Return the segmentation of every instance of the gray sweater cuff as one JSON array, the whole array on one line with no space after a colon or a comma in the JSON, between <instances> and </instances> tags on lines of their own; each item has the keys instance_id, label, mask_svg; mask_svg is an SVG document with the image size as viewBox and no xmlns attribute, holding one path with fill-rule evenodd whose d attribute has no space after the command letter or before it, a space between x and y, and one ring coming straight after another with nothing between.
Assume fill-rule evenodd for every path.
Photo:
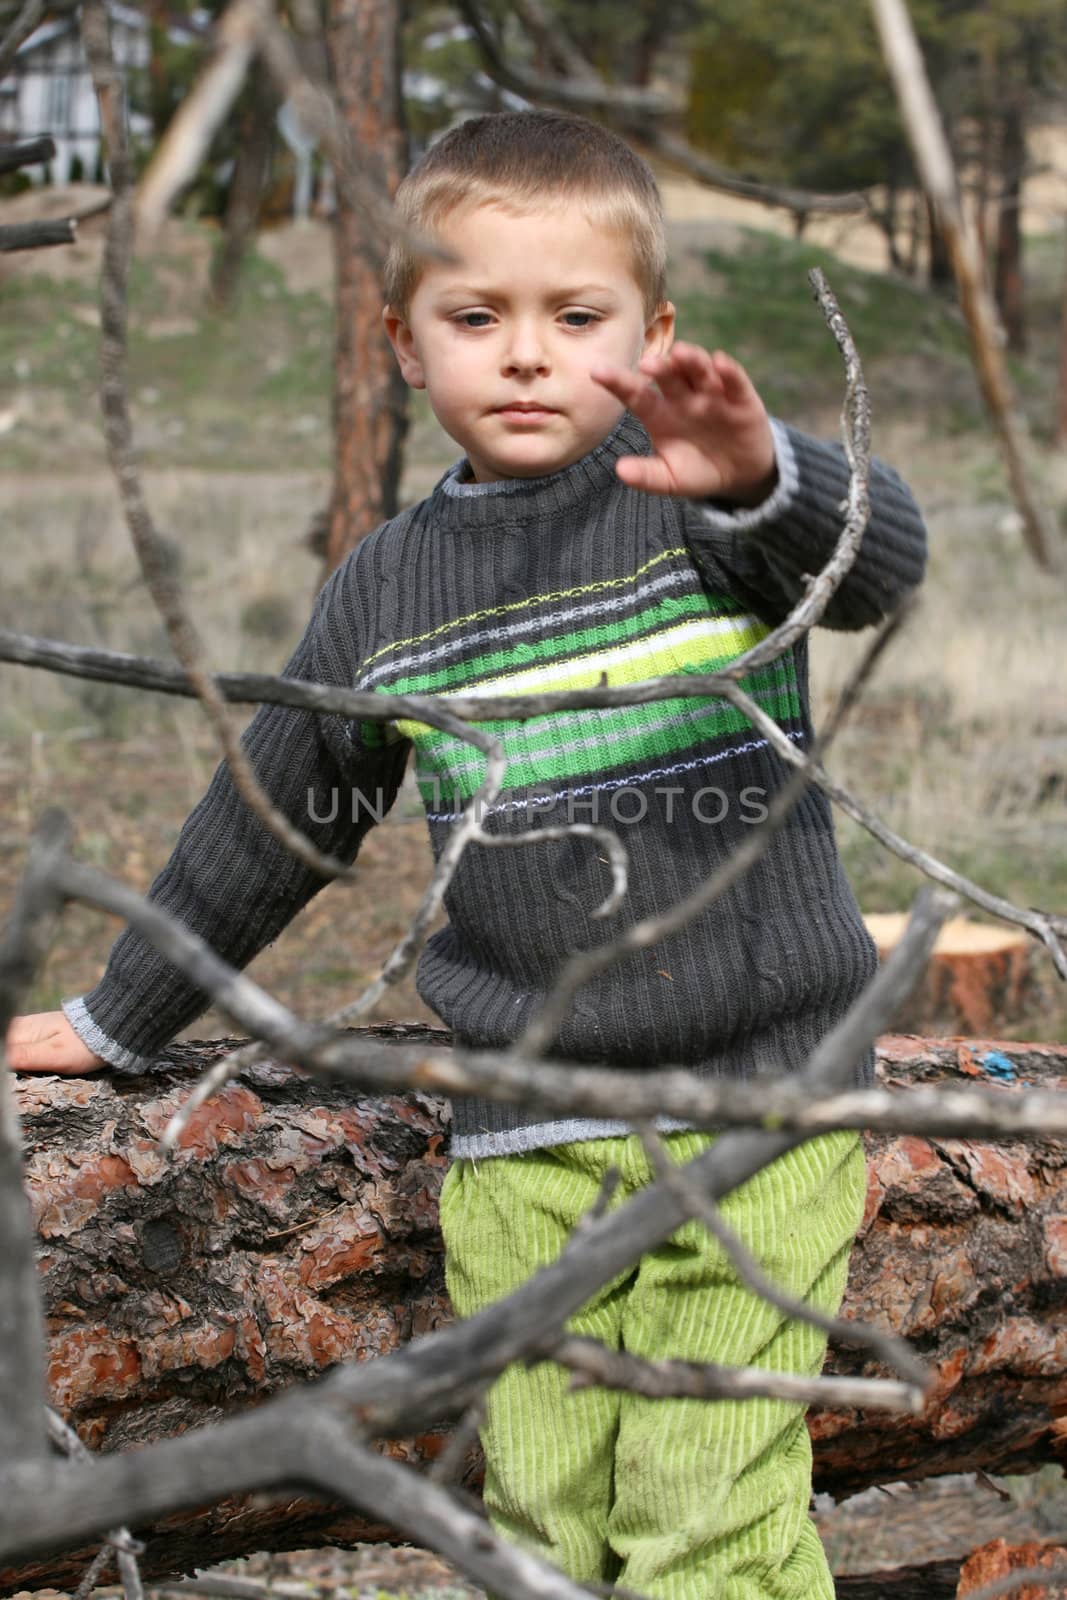
<instances>
[{"instance_id":1,"label":"gray sweater cuff","mask_svg":"<svg viewBox=\"0 0 1067 1600\"><path fill-rule=\"evenodd\" d=\"M94 1021L85 1004L84 997L76 997L61 1001L61 1008L71 1026L90 1050L105 1060L120 1072L129 1075L138 1075L149 1071L152 1064L151 1058L139 1055L124 1047L104 1033Z\"/></svg>"},{"instance_id":2,"label":"gray sweater cuff","mask_svg":"<svg viewBox=\"0 0 1067 1600\"><path fill-rule=\"evenodd\" d=\"M770 423L774 440L778 477L777 483L771 494L757 506L729 510L706 501L698 502L701 513L710 527L723 532L750 532L769 524L780 518L788 509L798 489L799 477L795 453L786 428L777 419L771 418Z\"/></svg>"}]
</instances>

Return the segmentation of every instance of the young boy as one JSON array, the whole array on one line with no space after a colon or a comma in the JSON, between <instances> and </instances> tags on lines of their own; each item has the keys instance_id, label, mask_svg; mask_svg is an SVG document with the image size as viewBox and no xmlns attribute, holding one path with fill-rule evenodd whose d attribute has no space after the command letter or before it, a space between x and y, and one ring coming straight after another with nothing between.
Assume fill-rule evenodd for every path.
<instances>
[{"instance_id":1,"label":"young boy","mask_svg":"<svg viewBox=\"0 0 1067 1600\"><path fill-rule=\"evenodd\" d=\"M652 172L615 136L575 115L530 111L474 118L441 137L400 187L399 213L449 246L454 263L390 252L384 325L404 373L465 453L426 498L366 538L325 585L286 675L389 691L449 694L551 691L715 669L743 652L785 616L837 542L848 475L842 451L770 420L749 378L729 356L674 342L674 309L664 296L664 221ZM708 876L744 837L786 775L786 764L725 701L683 698L486 724L502 738L508 770L483 825L497 836L574 820L617 827L629 853L629 895L616 914L591 921L611 881L601 850L578 836L503 849L467 848L446 899L450 923L430 940L419 967L419 991L466 1047L507 1047L538 1008L565 957L669 906ZM774 1401L653 1400L597 1389L569 1393L567 1372L550 1362L509 1369L492 1388L484 1430L486 1504L498 1531L583 1580L612 1580L665 1600L827 1600L834 1588L809 1510L811 1450L802 1407ZM710 1076L796 1069L872 978L877 957L839 863L828 801L813 788L744 880L680 932L614 965L581 990L553 1044L554 1055L648 1071L674 1061ZM622 1176L613 1204L651 1179L639 1139L623 1124L461 1099L453 1105L452 1157L440 1201L449 1290L463 1318L512 1289L558 1253L612 1164ZM374 806L330 803L337 790L392 803L412 744L435 852L485 773L473 747L417 723L388 727L264 706L245 739L273 800L327 852L353 859ZM567 1326L637 1354L818 1374L826 1338L749 1293L703 1225L693 1221L593 1298ZM220 766L151 895L240 967L280 931L321 885L251 819ZM727 1198L722 1211L774 1279L828 1313L838 1309L866 1193L862 1142L848 1130L809 1140ZM28 1071L142 1070L162 1045L203 1010L207 999L131 930L119 937L100 985L56 1014L17 1020L9 1038L13 1066ZM879 620L923 577L926 535L911 495L891 469L874 464L871 518L857 559L823 615L824 626L855 629ZM810 742L806 638L744 682L801 749ZM690 1160L717 1135L661 1118L672 1160ZM871 1054L855 1064L858 1083L873 1079Z\"/></svg>"}]
</instances>

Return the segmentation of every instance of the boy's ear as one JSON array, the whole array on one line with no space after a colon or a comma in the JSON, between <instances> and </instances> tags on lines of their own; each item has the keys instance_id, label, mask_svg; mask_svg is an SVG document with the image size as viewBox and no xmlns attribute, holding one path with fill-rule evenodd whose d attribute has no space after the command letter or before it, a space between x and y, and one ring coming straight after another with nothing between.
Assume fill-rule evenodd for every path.
<instances>
[{"instance_id":1,"label":"boy's ear","mask_svg":"<svg viewBox=\"0 0 1067 1600\"><path fill-rule=\"evenodd\" d=\"M403 378L413 388L421 389L426 387L422 366L415 351L414 341L410 325L388 304L383 308L382 317L384 329L396 356Z\"/></svg>"},{"instance_id":2,"label":"boy's ear","mask_svg":"<svg viewBox=\"0 0 1067 1600\"><path fill-rule=\"evenodd\" d=\"M654 317L646 326L642 354L666 354L674 343L676 309L672 302L664 301L660 304Z\"/></svg>"}]
</instances>

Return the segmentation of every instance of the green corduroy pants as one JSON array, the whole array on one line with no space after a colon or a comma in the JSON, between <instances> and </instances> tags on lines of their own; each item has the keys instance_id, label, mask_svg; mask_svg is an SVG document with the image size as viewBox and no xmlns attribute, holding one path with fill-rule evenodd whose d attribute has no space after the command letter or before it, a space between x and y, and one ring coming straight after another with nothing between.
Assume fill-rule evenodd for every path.
<instances>
[{"instance_id":1,"label":"green corduroy pants","mask_svg":"<svg viewBox=\"0 0 1067 1600\"><path fill-rule=\"evenodd\" d=\"M509 1542L540 1555L576 1580L616 1582L655 1600L832 1600L835 1590L817 1531L809 1515L812 1451L801 1404L766 1398L734 1400L653 1399L597 1388L569 1392L570 1374L546 1360L531 1369L515 1362L492 1384L481 1437L486 1459L484 1498L492 1526ZM457 1317L467 1318L507 1294L559 1255L571 1229L593 1204L608 1166L621 1172L611 1208L653 1180L640 1140L634 1135L576 1142L503 1157L452 1162L439 1201L447 1284ZM828 1340L821 1330L789 1318L744 1286L721 1246L700 1222L691 1219L629 1271L596 1291L565 1327L632 1354L818 1375ZM863 1142L853 1130L818 1135L784 1155L720 1201L723 1216L777 1286L829 1314L838 1312L867 1191ZM720 1134L681 1130L663 1135L672 1160L682 1165L709 1147Z\"/></svg>"}]
</instances>

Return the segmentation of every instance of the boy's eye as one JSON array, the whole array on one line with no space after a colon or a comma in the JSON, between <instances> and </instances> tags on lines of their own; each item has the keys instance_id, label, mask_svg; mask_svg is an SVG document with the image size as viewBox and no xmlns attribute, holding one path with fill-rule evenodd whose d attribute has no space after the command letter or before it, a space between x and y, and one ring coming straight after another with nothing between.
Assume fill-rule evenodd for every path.
<instances>
[{"instance_id":1,"label":"boy's eye","mask_svg":"<svg viewBox=\"0 0 1067 1600\"><path fill-rule=\"evenodd\" d=\"M602 319L599 313L584 311L568 311L563 313L564 320L569 327L585 328ZM458 313L453 320L459 325L470 328L484 328L491 320L491 313L482 311Z\"/></svg>"}]
</instances>

